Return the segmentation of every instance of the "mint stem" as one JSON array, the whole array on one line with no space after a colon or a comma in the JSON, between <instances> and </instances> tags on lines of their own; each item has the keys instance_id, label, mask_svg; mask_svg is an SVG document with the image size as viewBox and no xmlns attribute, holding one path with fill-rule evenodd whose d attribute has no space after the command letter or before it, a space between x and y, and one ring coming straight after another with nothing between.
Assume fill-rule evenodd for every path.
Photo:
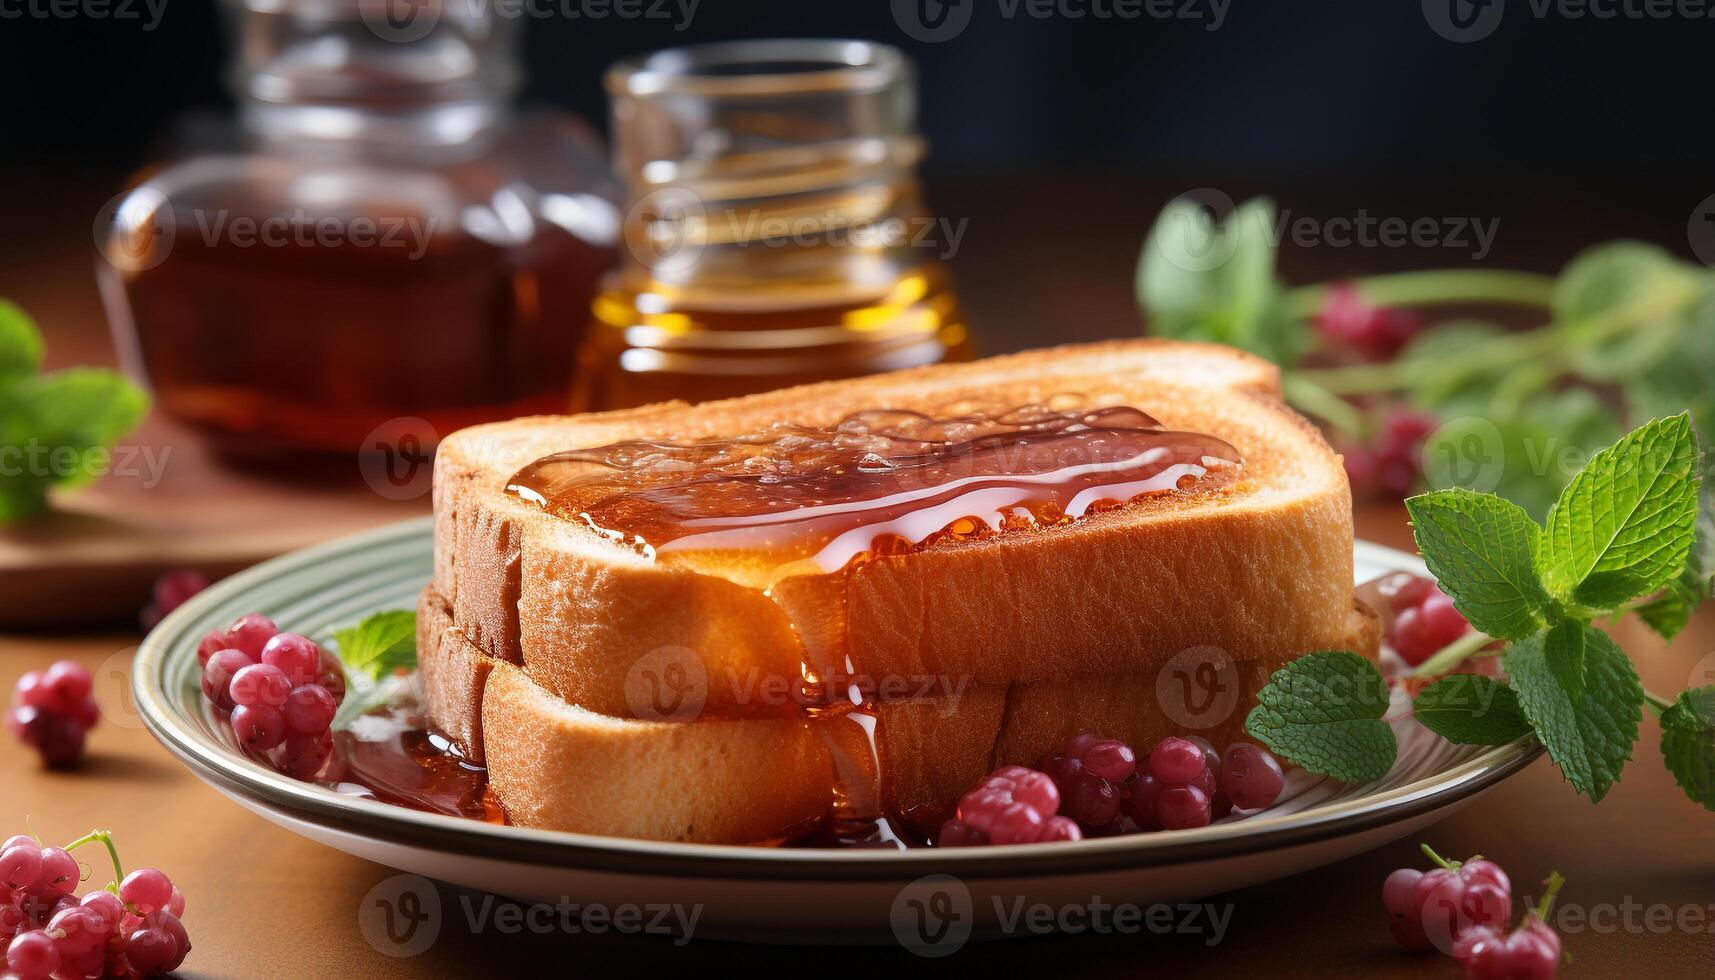
<instances>
[{"instance_id":1,"label":"mint stem","mask_svg":"<svg viewBox=\"0 0 1715 980\"><path fill-rule=\"evenodd\" d=\"M65 846L64 850L69 852L87 844L98 841L104 845L109 854L112 861L115 873L114 883L116 887L124 878L124 874L118 853L110 831L96 830L83 837Z\"/></svg>"},{"instance_id":2,"label":"mint stem","mask_svg":"<svg viewBox=\"0 0 1715 980\"><path fill-rule=\"evenodd\" d=\"M1476 631L1471 631L1430 657L1411 672L1411 677L1432 677L1445 674L1496 641L1495 637Z\"/></svg>"},{"instance_id":3,"label":"mint stem","mask_svg":"<svg viewBox=\"0 0 1715 980\"><path fill-rule=\"evenodd\" d=\"M1663 698L1653 693L1646 690L1645 693L1646 705L1659 717L1663 712L1672 707L1673 702Z\"/></svg>"},{"instance_id":4,"label":"mint stem","mask_svg":"<svg viewBox=\"0 0 1715 980\"><path fill-rule=\"evenodd\" d=\"M1508 270L1421 270L1411 272L1376 275L1348 280L1369 302L1390 306L1410 306L1464 304L1489 304L1546 308L1552 300L1554 278L1540 274ZM1285 296L1288 312L1297 317L1308 317L1318 311L1328 284L1318 284L1290 290Z\"/></svg>"}]
</instances>

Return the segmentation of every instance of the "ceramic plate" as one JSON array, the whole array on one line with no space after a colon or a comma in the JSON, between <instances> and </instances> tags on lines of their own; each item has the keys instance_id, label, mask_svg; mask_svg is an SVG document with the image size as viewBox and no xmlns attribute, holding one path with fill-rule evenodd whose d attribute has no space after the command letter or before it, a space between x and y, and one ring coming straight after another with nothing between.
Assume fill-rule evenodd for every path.
<instances>
[{"instance_id":1,"label":"ceramic plate","mask_svg":"<svg viewBox=\"0 0 1715 980\"><path fill-rule=\"evenodd\" d=\"M143 718L154 735L198 776L244 807L299 834L380 864L525 901L699 906L696 936L747 940L942 943L948 930L921 932L925 908L954 915L959 937L1006 932L1004 911L1022 900L1059 907L1101 901L1147 904L1183 901L1272 880L1360 853L1412 833L1462 807L1530 762L1540 750L1531 739L1492 748L1450 746L1407 719L1395 722L1400 758L1386 778L1362 787L1292 772L1282 801L1268 812L1195 830L1017 847L909 851L785 849L666 843L529 830L413 811L290 780L235 753L212 733L214 721L200 695L195 650L199 637L247 612L262 611L284 627L307 632L354 621L375 610L410 607L431 575L432 526L426 517L271 560L212 587L169 616L138 651L133 681ZM1418 558L1360 541L1355 548L1359 582L1396 570L1424 571Z\"/></svg>"}]
</instances>

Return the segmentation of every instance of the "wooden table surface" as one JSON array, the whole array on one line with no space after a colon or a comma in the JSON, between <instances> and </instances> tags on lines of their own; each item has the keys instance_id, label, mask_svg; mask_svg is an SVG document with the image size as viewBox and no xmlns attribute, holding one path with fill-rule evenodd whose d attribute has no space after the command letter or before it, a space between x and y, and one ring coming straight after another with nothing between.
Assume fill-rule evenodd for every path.
<instances>
[{"instance_id":1,"label":"wooden table surface","mask_svg":"<svg viewBox=\"0 0 1715 980\"><path fill-rule=\"evenodd\" d=\"M888 975L889 971L981 969L1022 976L1038 974L1331 977L1385 975L1457 977L1456 965L1440 956L1405 957L1392 948L1379 905L1380 882L1393 867L1422 864L1407 840L1300 876L1216 898L1236 909L1223 944L1208 950L1200 937L1079 936L971 945L949 961L922 961L899 949L825 951L609 936L472 935L451 915L431 949L408 960L386 957L364 942L356 921L361 897L394 872L306 841L251 815L197 781L143 731L123 690L136 632L86 624L55 632L0 635L0 686L9 691L19 674L65 657L95 669L105 715L81 772L40 772L31 755L9 743L0 746L0 837L31 827L46 839L69 840L97 827L115 831L128 865L156 865L169 873L189 897L186 922L196 947L180 975L199 977L429 977L547 972L602 976L628 969L653 975L667 969ZM1423 834L1444 855L1484 853L1509 868L1521 894L1553 868L1570 879L1561 901L1585 909L1592 925L1565 936L1570 976L1715 976L1715 816L1686 801L1659 764L1657 724L1647 715L1637 757L1608 799L1594 807L1575 795L1546 760L1539 761L1472 806ZM1079 250L1101 259L1070 266L1055 299L1017 293L1035 261L1004 244L1007 221L1018 221L1018 233L1052 238L1066 215L993 210L1001 227L992 238L975 238L956 264L974 318L994 349L1136 332L1124 274L1145 220L1076 223L1077 232L1109 236ZM105 358L99 311L87 278L87 244L73 235L36 244L27 266L0 289L22 300L47 324L55 362ZM1705 613L1670 649L1627 622L1617 632L1651 688L1664 693L1715 680L1715 618ZM1360 537L1410 547L1403 509L1377 506L1359 512ZM42 206L91 214L106 194L77 184ZM1160 198L1125 204L1147 216Z\"/></svg>"}]
</instances>

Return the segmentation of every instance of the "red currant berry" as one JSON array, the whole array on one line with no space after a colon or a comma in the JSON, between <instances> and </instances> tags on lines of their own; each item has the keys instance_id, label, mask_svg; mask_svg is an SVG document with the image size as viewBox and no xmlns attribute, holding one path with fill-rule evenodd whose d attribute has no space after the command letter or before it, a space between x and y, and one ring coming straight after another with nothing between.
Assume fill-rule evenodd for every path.
<instances>
[{"instance_id":1,"label":"red currant berry","mask_svg":"<svg viewBox=\"0 0 1715 980\"><path fill-rule=\"evenodd\" d=\"M1092 744L1082 755L1086 771L1112 783L1121 783L1132 776L1136 767L1136 756L1131 747L1116 739L1105 739Z\"/></svg>"},{"instance_id":2,"label":"red currant berry","mask_svg":"<svg viewBox=\"0 0 1715 980\"><path fill-rule=\"evenodd\" d=\"M1221 765L1221 789L1237 809L1252 810L1274 805L1284 787L1284 774L1278 761L1267 751L1249 743L1237 743L1229 747Z\"/></svg>"},{"instance_id":3,"label":"red currant berry","mask_svg":"<svg viewBox=\"0 0 1715 980\"><path fill-rule=\"evenodd\" d=\"M282 745L289 734L284 712L279 708L263 705L241 705L233 710L230 721L235 736L239 743L247 749L258 751L267 751Z\"/></svg>"},{"instance_id":4,"label":"red currant berry","mask_svg":"<svg viewBox=\"0 0 1715 980\"><path fill-rule=\"evenodd\" d=\"M295 733L309 735L328 730L332 724L338 708L332 697L324 688L312 683L300 686L291 692L284 708L284 714L287 725ZM1053 793L1053 784L1038 773L1034 774L1047 784L1048 792ZM1015 789L1015 796L1020 796L1019 790Z\"/></svg>"},{"instance_id":5,"label":"red currant berry","mask_svg":"<svg viewBox=\"0 0 1715 980\"><path fill-rule=\"evenodd\" d=\"M229 648L213 654L205 663L201 683L202 692L211 704L224 711L231 711L235 706L231 693L231 683L238 672L253 665L254 661L242 651Z\"/></svg>"},{"instance_id":6,"label":"red currant berry","mask_svg":"<svg viewBox=\"0 0 1715 980\"><path fill-rule=\"evenodd\" d=\"M1168 785L1157 793L1155 803L1156 816L1162 827L1168 830L1192 829L1208 825L1213 817L1209 797L1200 789L1195 786L1182 786Z\"/></svg>"},{"instance_id":7,"label":"red currant berry","mask_svg":"<svg viewBox=\"0 0 1715 980\"><path fill-rule=\"evenodd\" d=\"M295 686L314 682L321 671L321 650L314 642L298 634L290 633L279 633L268 640L263 649L260 659L262 663L275 667L286 675Z\"/></svg>"},{"instance_id":8,"label":"red currant berry","mask_svg":"<svg viewBox=\"0 0 1715 980\"><path fill-rule=\"evenodd\" d=\"M1164 784L1181 786L1192 783L1202 773L1206 771L1206 760L1201 748L1186 739L1170 736L1161 741L1152 751L1149 758L1150 770L1157 780Z\"/></svg>"},{"instance_id":9,"label":"red currant berry","mask_svg":"<svg viewBox=\"0 0 1715 980\"><path fill-rule=\"evenodd\" d=\"M278 708L284 705L293 687L287 675L274 666L265 664L254 664L243 668L234 673L230 686L230 695L233 702L239 706L268 707Z\"/></svg>"},{"instance_id":10,"label":"red currant berry","mask_svg":"<svg viewBox=\"0 0 1715 980\"><path fill-rule=\"evenodd\" d=\"M259 662L266 642L279 633L278 627L269 619L259 614L248 614L235 622L227 630L228 645L241 650Z\"/></svg>"},{"instance_id":11,"label":"red currant berry","mask_svg":"<svg viewBox=\"0 0 1715 980\"><path fill-rule=\"evenodd\" d=\"M989 843L987 835L961 820L954 818L946 821L942 826L935 840L936 846L941 847L983 846Z\"/></svg>"}]
</instances>

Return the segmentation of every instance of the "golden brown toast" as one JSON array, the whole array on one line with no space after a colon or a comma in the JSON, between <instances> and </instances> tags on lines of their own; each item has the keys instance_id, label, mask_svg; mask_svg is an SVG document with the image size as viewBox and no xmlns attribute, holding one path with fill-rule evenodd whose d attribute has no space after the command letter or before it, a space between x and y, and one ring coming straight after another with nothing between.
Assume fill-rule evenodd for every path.
<instances>
[{"instance_id":1,"label":"golden brown toast","mask_svg":"<svg viewBox=\"0 0 1715 980\"><path fill-rule=\"evenodd\" d=\"M435 722L471 753L486 755L495 788L519 824L698 841L765 839L802 820L804 799L832 786L827 755L809 747L830 740L789 703L757 692L847 659L860 675L906 681L876 707L885 805L922 814L943 808L994 763L1025 763L1084 727L1145 743L1185 727L1157 705L1158 695L1188 648L1214 648L1239 681L1235 704L1209 735L1217 741L1236 739L1249 699L1274 667L1311 649L1346 648L1373 655L1380 637L1375 618L1353 602L1350 492L1341 463L1316 431L1280 402L1275 368L1230 348L1159 341L1131 341L1070 347L790 389L693 407L670 404L607 414L525 419L462 430L441 443L435 467L436 567L422 622L425 696ZM676 441L743 434L783 421L825 426L858 409L911 408L946 415L1071 397L1087 405L1135 405L1173 429L1212 434L1234 445L1244 461L1236 481L1216 489L1151 497L1062 526L950 543L868 562L847 574L791 578L766 591L746 563L705 558L692 566L661 564L505 492L508 478L540 456L640 437ZM663 656L703 680L694 712L664 721L640 707L639 684ZM724 820L674 794L686 760L701 766L703 786L749 786L751 802ZM625 812L647 798L658 811L645 820ZM603 751L629 764L626 776L603 767ZM941 680L944 690L913 688L918 679Z\"/></svg>"}]
</instances>

